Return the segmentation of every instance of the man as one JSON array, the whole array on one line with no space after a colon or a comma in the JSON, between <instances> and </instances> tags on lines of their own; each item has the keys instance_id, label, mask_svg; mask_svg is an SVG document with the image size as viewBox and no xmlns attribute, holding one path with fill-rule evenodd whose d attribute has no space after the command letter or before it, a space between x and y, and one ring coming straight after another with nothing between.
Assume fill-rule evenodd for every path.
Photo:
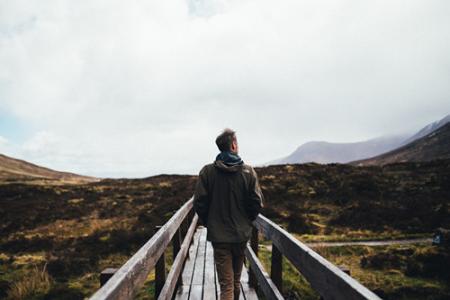
<instances>
[{"instance_id":1,"label":"man","mask_svg":"<svg viewBox=\"0 0 450 300\"><path fill-rule=\"evenodd\" d=\"M216 143L220 151L214 163L204 166L200 172L194 196L194 207L199 217L208 230L207 239L212 242L214 250L214 257L221 291L220 300L235 300L239 298L241 273L244 261L244 251L252 231L252 221L256 219L262 207L263 196L258 182L257 175L253 168L242 161L238 154L238 145L235 132L230 129L226 129L216 138Z\"/></svg>"}]
</instances>

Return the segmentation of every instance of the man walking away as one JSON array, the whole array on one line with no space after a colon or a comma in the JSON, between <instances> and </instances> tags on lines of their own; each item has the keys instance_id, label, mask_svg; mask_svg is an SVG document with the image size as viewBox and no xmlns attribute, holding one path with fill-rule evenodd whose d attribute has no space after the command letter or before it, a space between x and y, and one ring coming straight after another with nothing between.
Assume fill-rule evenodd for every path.
<instances>
[{"instance_id":1,"label":"man walking away","mask_svg":"<svg viewBox=\"0 0 450 300\"><path fill-rule=\"evenodd\" d=\"M252 167L244 163L238 154L238 145L235 132L230 129L226 129L216 138L216 143L220 151L214 163L204 166L200 172L194 196L194 207L200 219L207 228L207 240L211 241L214 249L214 258L221 290L220 295L220 300L238 300L240 291L240 278L244 260L244 251L247 243L251 236L252 228L252 221L256 219L262 207L263 197L258 181L256 173Z\"/></svg>"}]
</instances>

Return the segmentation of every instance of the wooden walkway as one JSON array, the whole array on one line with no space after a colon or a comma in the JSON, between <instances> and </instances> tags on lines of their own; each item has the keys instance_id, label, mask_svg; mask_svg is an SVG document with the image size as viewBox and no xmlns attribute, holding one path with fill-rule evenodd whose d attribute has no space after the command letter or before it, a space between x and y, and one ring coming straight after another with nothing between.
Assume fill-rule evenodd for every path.
<instances>
[{"instance_id":1,"label":"wooden walkway","mask_svg":"<svg viewBox=\"0 0 450 300\"><path fill-rule=\"evenodd\" d=\"M206 241L206 228L198 226L198 217L193 210L193 198L191 198L123 265L113 272L102 272L100 278L103 282L101 288L89 299L94 300L117 300L134 299L137 291L143 286L151 270L155 269L155 295L158 300L186 299L199 300L219 299L220 290L217 275L215 268L212 245ZM257 286L259 293L269 300L284 300L282 292L283 257L287 259L304 277L315 291L324 299L331 300L382 300L378 296L310 248L298 240L281 227L262 215L258 215L257 219L253 222L254 226L250 243L246 248L245 255L251 274L250 278L246 268L242 271L240 300L251 300L258 299L256 292L249 284L250 279L253 287ZM271 264L270 275L266 272L258 257L258 242L260 234L272 242ZM165 252L172 243L174 261L166 278Z\"/></svg>"},{"instance_id":2,"label":"wooden walkway","mask_svg":"<svg viewBox=\"0 0 450 300\"><path fill-rule=\"evenodd\" d=\"M186 260L182 275L182 283L178 288L175 295L175 299L191 300L202 300L219 299L220 289L214 262L213 251L211 243L206 240L207 229L199 226L194 235L192 244L189 249L189 255ZM257 295L254 289L249 286L248 279L248 270L244 267L241 278L241 289L240 300L253 300L258 299Z\"/></svg>"}]
</instances>

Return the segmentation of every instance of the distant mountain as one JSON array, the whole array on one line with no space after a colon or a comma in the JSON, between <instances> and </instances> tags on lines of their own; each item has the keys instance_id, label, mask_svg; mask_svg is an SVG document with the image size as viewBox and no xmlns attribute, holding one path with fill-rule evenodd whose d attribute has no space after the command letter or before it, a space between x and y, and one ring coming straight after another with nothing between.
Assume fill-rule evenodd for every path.
<instances>
[{"instance_id":1,"label":"distant mountain","mask_svg":"<svg viewBox=\"0 0 450 300\"><path fill-rule=\"evenodd\" d=\"M306 143L297 148L293 153L286 157L269 162L265 165L288 164L313 162L320 163L346 163L367 158L376 156L390 151L405 145L430 133L450 122L450 115L445 116L447 117L432 123L426 126L412 136L408 135L404 135L381 137L364 141L352 143L334 143L322 141L314 141Z\"/></svg>"},{"instance_id":2,"label":"distant mountain","mask_svg":"<svg viewBox=\"0 0 450 300\"><path fill-rule=\"evenodd\" d=\"M447 116L440 120L429 124L420 130L415 134L409 138L405 140L402 144L405 145L410 143L413 141L425 136L441 127L450 122L450 115L447 115Z\"/></svg>"},{"instance_id":3,"label":"distant mountain","mask_svg":"<svg viewBox=\"0 0 450 300\"><path fill-rule=\"evenodd\" d=\"M64 182L85 182L96 181L97 179L93 177L83 176L71 173L65 172L61 172L35 165L31 163L21 160L9 157L5 155L0 154L0 181L32 180L40 179L47 180L56 180Z\"/></svg>"},{"instance_id":4,"label":"distant mountain","mask_svg":"<svg viewBox=\"0 0 450 300\"><path fill-rule=\"evenodd\" d=\"M377 165L385 165L390 163L405 162L413 162L430 161L440 159L450 159L450 123L448 123L432 132L410 143L399 148L377 156L367 159L352 162L351 164L360 166Z\"/></svg>"},{"instance_id":5,"label":"distant mountain","mask_svg":"<svg viewBox=\"0 0 450 300\"><path fill-rule=\"evenodd\" d=\"M393 136L389 137L382 137L360 142L350 143L333 143L322 141L315 141L306 143L297 148L293 153L286 157L268 163L268 165L295 163L305 163L309 162L324 163L330 163L335 162L340 163L344 163L373 156L393 149L399 146L406 137L407 136Z\"/></svg>"}]
</instances>

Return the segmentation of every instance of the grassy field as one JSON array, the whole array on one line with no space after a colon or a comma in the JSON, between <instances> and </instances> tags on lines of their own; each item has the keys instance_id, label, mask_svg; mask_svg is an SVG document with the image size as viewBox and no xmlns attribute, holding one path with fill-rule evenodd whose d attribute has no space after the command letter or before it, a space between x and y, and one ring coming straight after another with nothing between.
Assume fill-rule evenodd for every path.
<instances>
[{"instance_id":1,"label":"grassy field","mask_svg":"<svg viewBox=\"0 0 450 300\"><path fill-rule=\"evenodd\" d=\"M192 195L196 180L196 176L176 176L163 175L142 179L127 179L105 180L84 184L67 184L44 180L7 180L0 183L0 299L82 299L91 295L99 286L99 274L105 267L119 267L152 236L155 226L164 224L177 209ZM449 199L450 161L439 162L400 164L383 167L355 167L344 165L318 165L314 164L275 166L257 169L265 198L263 214L280 224L302 241L340 241L429 237L437 227L450 227ZM373 254L371 248L345 247L333 250L322 250L325 257L339 264L339 259L352 261L352 272L375 291L383 284L392 287L385 291L388 299L402 299L416 293L420 299L423 291L436 295L437 300L449 290L439 279L406 274L405 265L393 269L374 267L370 264L362 266L356 259L362 256L356 251L366 251L364 255ZM300 295L315 295L298 278L290 280L287 275L285 292L293 299ZM142 300L151 298L145 290L152 291L152 274L139 296ZM295 273L287 264L287 274ZM433 253L431 248L423 252Z\"/></svg>"},{"instance_id":2,"label":"grassy field","mask_svg":"<svg viewBox=\"0 0 450 300\"><path fill-rule=\"evenodd\" d=\"M450 255L448 249L427 245L394 246L374 247L358 246L326 247L315 249L318 253L336 265L344 267L350 270L351 276L384 299L401 299L420 300L424 299L435 300L442 300L450 298L449 270L450 266ZM283 257L283 289L285 298L293 299L319 300L320 296L314 292L306 280L290 263L287 259ZM259 256L268 272L270 269L270 251L265 247L260 247Z\"/></svg>"},{"instance_id":3,"label":"grassy field","mask_svg":"<svg viewBox=\"0 0 450 300\"><path fill-rule=\"evenodd\" d=\"M191 176L158 176L146 179L126 180L105 180L101 182L78 185L22 184L8 184L0 186L0 228L2 232L0 239L0 298L17 299L82 299L90 295L99 288L99 272L108 267L119 267L135 253L153 234L155 226L164 224L181 205L192 195L195 177Z\"/></svg>"}]
</instances>

